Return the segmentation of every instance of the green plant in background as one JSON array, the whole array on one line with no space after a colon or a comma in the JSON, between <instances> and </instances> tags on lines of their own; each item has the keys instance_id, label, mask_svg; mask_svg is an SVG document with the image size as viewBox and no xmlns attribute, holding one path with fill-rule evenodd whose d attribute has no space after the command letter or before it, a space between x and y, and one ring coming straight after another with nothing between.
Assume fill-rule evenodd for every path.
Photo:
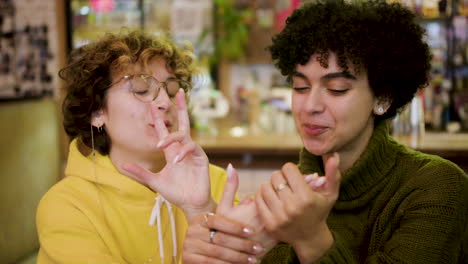
<instances>
[{"instance_id":1,"label":"green plant in background","mask_svg":"<svg viewBox=\"0 0 468 264\"><path fill-rule=\"evenodd\" d=\"M214 0L215 7L214 10L214 22L216 26L212 29L203 31L197 43L201 43L209 33L214 33L214 41L215 51L211 59L211 63L213 64L217 62L222 58L234 61L243 58L246 52L245 47L248 41L249 32L248 31L248 24L251 19L253 12L250 8L237 9L232 2L236 0Z\"/></svg>"}]
</instances>

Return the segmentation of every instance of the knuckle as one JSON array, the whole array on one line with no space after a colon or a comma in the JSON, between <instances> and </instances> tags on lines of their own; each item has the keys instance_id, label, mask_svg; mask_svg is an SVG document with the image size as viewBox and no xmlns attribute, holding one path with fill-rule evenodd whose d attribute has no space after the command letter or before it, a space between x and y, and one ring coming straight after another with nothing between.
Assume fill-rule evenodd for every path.
<instances>
[{"instance_id":1,"label":"knuckle","mask_svg":"<svg viewBox=\"0 0 468 264\"><path fill-rule=\"evenodd\" d=\"M282 171L283 171L293 168L295 165L293 163L289 162L285 163L282 167Z\"/></svg>"},{"instance_id":2,"label":"knuckle","mask_svg":"<svg viewBox=\"0 0 468 264\"><path fill-rule=\"evenodd\" d=\"M187 263L191 264L189 263L193 263L191 257L191 255L187 252L184 250L182 253L182 255L183 263L187 264Z\"/></svg>"},{"instance_id":3,"label":"knuckle","mask_svg":"<svg viewBox=\"0 0 468 264\"><path fill-rule=\"evenodd\" d=\"M212 255L213 256L217 258L220 258L224 256L223 251L224 251L222 247L216 246L215 246L211 248L210 251Z\"/></svg>"},{"instance_id":4,"label":"knuckle","mask_svg":"<svg viewBox=\"0 0 468 264\"><path fill-rule=\"evenodd\" d=\"M213 238L213 242L216 244L222 245L229 244L228 241L228 240L225 235L219 232L217 232L215 236Z\"/></svg>"},{"instance_id":5,"label":"knuckle","mask_svg":"<svg viewBox=\"0 0 468 264\"><path fill-rule=\"evenodd\" d=\"M301 210L300 209L296 204L292 204L290 205L285 208L287 215L288 215L292 217L296 217L296 216L300 215Z\"/></svg>"},{"instance_id":6,"label":"knuckle","mask_svg":"<svg viewBox=\"0 0 468 264\"><path fill-rule=\"evenodd\" d=\"M280 229L285 227L289 225L291 222L290 218L286 215L283 215L279 218L281 218L280 221L277 222L277 226L276 229Z\"/></svg>"},{"instance_id":7,"label":"knuckle","mask_svg":"<svg viewBox=\"0 0 468 264\"><path fill-rule=\"evenodd\" d=\"M272 179L276 179L280 177L281 177L281 172L279 171L274 171L272 174Z\"/></svg>"},{"instance_id":8,"label":"knuckle","mask_svg":"<svg viewBox=\"0 0 468 264\"><path fill-rule=\"evenodd\" d=\"M248 252L254 253L254 250L253 250L255 243L252 241L246 241L243 246L241 251Z\"/></svg>"},{"instance_id":9,"label":"knuckle","mask_svg":"<svg viewBox=\"0 0 468 264\"><path fill-rule=\"evenodd\" d=\"M195 149L197 145L195 142L191 141L187 143L188 148L191 149Z\"/></svg>"},{"instance_id":10,"label":"knuckle","mask_svg":"<svg viewBox=\"0 0 468 264\"><path fill-rule=\"evenodd\" d=\"M190 226L187 230L186 237L191 237L196 235L197 231L195 229L197 228L193 227Z\"/></svg>"},{"instance_id":11,"label":"knuckle","mask_svg":"<svg viewBox=\"0 0 468 264\"><path fill-rule=\"evenodd\" d=\"M230 262L241 263L249 263L247 262L247 258L248 258L246 254L238 252L237 252L233 254L232 255L230 258Z\"/></svg>"}]
</instances>

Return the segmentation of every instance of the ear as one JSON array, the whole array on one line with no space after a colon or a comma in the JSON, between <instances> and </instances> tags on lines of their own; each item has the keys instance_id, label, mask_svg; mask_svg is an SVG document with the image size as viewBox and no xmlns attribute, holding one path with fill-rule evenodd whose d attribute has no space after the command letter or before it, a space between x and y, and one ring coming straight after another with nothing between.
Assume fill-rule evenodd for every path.
<instances>
[{"instance_id":1,"label":"ear","mask_svg":"<svg viewBox=\"0 0 468 264\"><path fill-rule=\"evenodd\" d=\"M91 125L97 128L102 127L104 124L104 117L102 109L92 113L91 120Z\"/></svg>"},{"instance_id":2,"label":"ear","mask_svg":"<svg viewBox=\"0 0 468 264\"><path fill-rule=\"evenodd\" d=\"M373 112L376 115L383 115L388 110L391 105L392 101L390 98L386 97L378 97L380 98L376 98L374 103Z\"/></svg>"}]
</instances>

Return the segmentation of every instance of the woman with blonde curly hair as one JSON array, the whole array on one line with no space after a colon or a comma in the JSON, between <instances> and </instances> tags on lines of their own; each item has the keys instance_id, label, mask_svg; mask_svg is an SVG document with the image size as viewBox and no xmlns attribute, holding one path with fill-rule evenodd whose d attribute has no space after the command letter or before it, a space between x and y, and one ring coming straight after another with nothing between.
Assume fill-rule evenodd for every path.
<instances>
[{"instance_id":1,"label":"woman with blonde curly hair","mask_svg":"<svg viewBox=\"0 0 468 264\"><path fill-rule=\"evenodd\" d=\"M70 56L68 65L60 71L60 75L66 82L66 97L63 103L64 127L71 140L65 178L50 189L41 200L37 213L37 227L41 246L37 263L179 263L181 250L188 223L194 215L213 210L220 199L226 178L223 170L209 164L207 157L200 147L191 140L185 93L191 88L190 82L194 61L191 49L177 46L165 37L152 37L137 31L118 34L107 34L97 41L74 50Z\"/></svg>"}]
</instances>

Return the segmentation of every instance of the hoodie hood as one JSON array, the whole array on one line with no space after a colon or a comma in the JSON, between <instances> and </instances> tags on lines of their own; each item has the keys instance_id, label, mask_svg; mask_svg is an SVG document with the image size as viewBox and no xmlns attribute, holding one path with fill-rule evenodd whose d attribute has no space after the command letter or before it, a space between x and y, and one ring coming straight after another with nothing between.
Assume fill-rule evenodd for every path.
<instances>
[{"instance_id":1,"label":"hoodie hood","mask_svg":"<svg viewBox=\"0 0 468 264\"><path fill-rule=\"evenodd\" d=\"M78 177L97 184L100 188L109 189L115 189L114 191L120 194L119 196L128 199L136 201L147 201L150 203L154 203L154 198L157 194L147 187L134 180L128 176L121 174L113 164L108 155L104 156L95 151L87 156L85 156L78 150L78 140L76 138L71 142L69 151L68 162L65 172L66 176Z\"/></svg>"}]
</instances>

